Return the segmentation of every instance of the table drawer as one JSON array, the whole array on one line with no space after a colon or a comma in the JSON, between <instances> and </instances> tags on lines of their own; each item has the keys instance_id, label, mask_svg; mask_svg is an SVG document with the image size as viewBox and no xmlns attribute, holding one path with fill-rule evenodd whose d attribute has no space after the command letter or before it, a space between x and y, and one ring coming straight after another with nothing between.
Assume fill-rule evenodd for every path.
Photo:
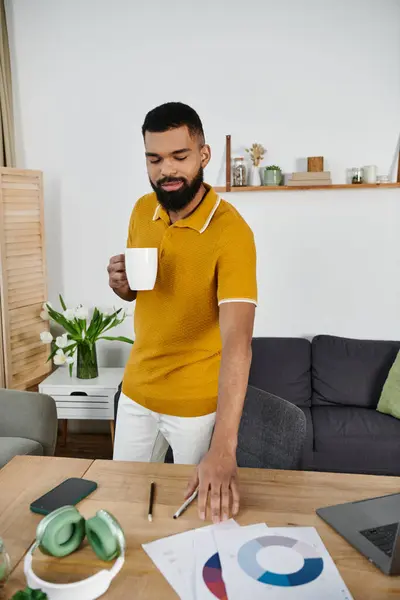
<instances>
[{"instance_id":1,"label":"table drawer","mask_svg":"<svg viewBox=\"0 0 400 600\"><path fill-rule=\"evenodd\" d=\"M95 419L104 420L112 420L114 417L114 413L113 409L109 408L101 408L95 409L88 407L75 408L73 407L61 407L57 406L57 415L58 419L81 419L83 420L88 419L97 420Z\"/></svg>"},{"instance_id":2,"label":"table drawer","mask_svg":"<svg viewBox=\"0 0 400 600\"><path fill-rule=\"evenodd\" d=\"M105 396L53 396L57 409L57 415L59 419L112 419L114 416L114 403L109 397Z\"/></svg>"},{"instance_id":3,"label":"table drawer","mask_svg":"<svg viewBox=\"0 0 400 600\"><path fill-rule=\"evenodd\" d=\"M95 396L66 396L54 395L52 396L55 401L57 405L61 403L64 404L74 406L81 404L84 404L90 406L104 405L108 405L113 404L112 400L107 396L103 396L99 395Z\"/></svg>"}]
</instances>

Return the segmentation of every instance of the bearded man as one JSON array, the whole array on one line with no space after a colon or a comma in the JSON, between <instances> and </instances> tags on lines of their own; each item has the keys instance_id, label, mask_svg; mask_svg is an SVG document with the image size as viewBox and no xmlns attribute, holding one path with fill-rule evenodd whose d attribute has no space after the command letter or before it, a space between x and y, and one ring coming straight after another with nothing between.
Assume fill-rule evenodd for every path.
<instances>
[{"instance_id":1,"label":"bearded man","mask_svg":"<svg viewBox=\"0 0 400 600\"><path fill-rule=\"evenodd\" d=\"M187 498L199 487L198 508L200 518L205 519L209 497L212 521L218 522L239 511L239 492L236 479L236 453L238 430L248 382L255 308L257 302L256 253L252 231L234 207L219 197L212 187L203 182L203 173L211 158L210 146L206 144L202 123L196 111L183 103L166 103L147 113L142 129L148 174L153 192L139 199L135 205L130 220L127 247L158 248L158 271L154 289L147 291L130 290L127 279L123 254L112 258L108 267L110 287L125 301L135 301L135 342L125 371L118 409L113 460L140 461L163 461L170 444L175 463L197 465L186 491Z\"/></svg>"}]
</instances>

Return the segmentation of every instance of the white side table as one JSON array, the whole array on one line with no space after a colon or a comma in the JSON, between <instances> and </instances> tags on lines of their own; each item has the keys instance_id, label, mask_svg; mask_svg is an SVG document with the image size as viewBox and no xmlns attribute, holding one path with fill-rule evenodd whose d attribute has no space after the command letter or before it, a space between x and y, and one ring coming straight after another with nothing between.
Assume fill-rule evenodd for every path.
<instances>
[{"instance_id":1,"label":"white side table","mask_svg":"<svg viewBox=\"0 0 400 600\"><path fill-rule=\"evenodd\" d=\"M70 377L68 367L60 367L39 384L39 392L53 397L56 403L58 419L63 419L63 443L66 443L68 419L109 420L112 442L114 442L114 396L123 378L124 368L99 368L99 376L94 379L79 379L75 376Z\"/></svg>"}]
</instances>

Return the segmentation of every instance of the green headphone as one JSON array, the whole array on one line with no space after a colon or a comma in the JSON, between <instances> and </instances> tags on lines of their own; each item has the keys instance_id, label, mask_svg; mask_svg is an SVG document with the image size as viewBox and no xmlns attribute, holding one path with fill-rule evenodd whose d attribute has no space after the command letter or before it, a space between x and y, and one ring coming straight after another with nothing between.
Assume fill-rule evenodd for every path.
<instances>
[{"instance_id":1,"label":"green headphone","mask_svg":"<svg viewBox=\"0 0 400 600\"><path fill-rule=\"evenodd\" d=\"M36 534L36 544L44 554L59 558L69 555L78 549L86 536L90 545L99 559L106 561L111 561L125 552L125 540L123 532L118 522L111 514L104 510L99 510L95 516L86 520L79 512L75 506L64 506L49 514L39 523Z\"/></svg>"},{"instance_id":2,"label":"green headphone","mask_svg":"<svg viewBox=\"0 0 400 600\"><path fill-rule=\"evenodd\" d=\"M0 564L0 583L5 582L8 575L8 567L6 563L2 563L4 564Z\"/></svg>"},{"instance_id":3,"label":"green headphone","mask_svg":"<svg viewBox=\"0 0 400 600\"><path fill-rule=\"evenodd\" d=\"M2 539L0 537L0 585L6 581L8 577L10 570L10 560L8 555L3 545Z\"/></svg>"}]
</instances>

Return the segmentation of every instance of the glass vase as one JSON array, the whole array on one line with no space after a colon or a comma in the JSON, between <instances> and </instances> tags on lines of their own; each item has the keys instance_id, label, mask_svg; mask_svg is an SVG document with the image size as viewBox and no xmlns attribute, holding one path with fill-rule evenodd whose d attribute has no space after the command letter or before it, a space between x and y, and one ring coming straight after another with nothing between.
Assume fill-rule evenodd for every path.
<instances>
[{"instance_id":1,"label":"glass vase","mask_svg":"<svg viewBox=\"0 0 400 600\"><path fill-rule=\"evenodd\" d=\"M363 181L364 177L363 169L358 167L352 169L352 184L361 184L365 181Z\"/></svg>"},{"instance_id":2,"label":"glass vase","mask_svg":"<svg viewBox=\"0 0 400 600\"><path fill-rule=\"evenodd\" d=\"M96 344L82 343L78 345L77 354L77 377L81 379L92 379L98 377L98 368L97 359Z\"/></svg>"}]
</instances>

